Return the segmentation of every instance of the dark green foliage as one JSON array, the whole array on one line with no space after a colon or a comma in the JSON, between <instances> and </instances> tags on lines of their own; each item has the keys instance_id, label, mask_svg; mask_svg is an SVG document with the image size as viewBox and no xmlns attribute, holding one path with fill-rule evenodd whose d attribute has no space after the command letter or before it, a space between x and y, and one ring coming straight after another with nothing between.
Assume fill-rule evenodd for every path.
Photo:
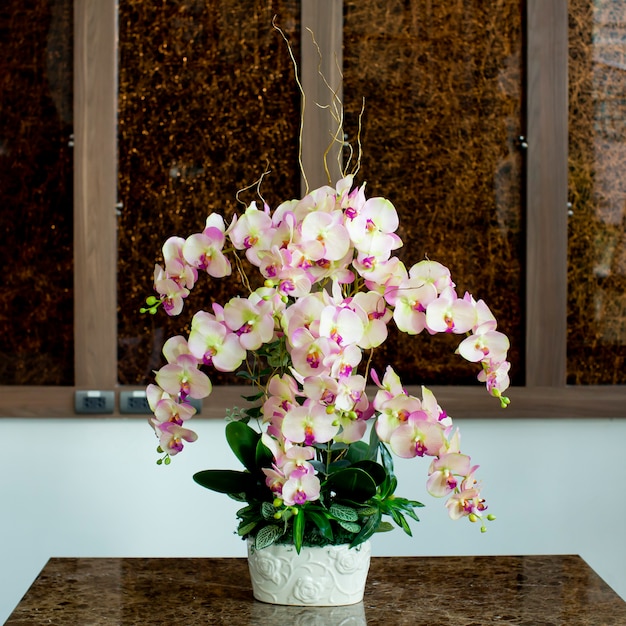
<instances>
[{"instance_id":1,"label":"dark green foliage","mask_svg":"<svg viewBox=\"0 0 626 626\"><path fill-rule=\"evenodd\" d=\"M226 438L235 455L244 467L244 471L224 470L205 470L194 475L194 480L204 487L248 504L236 513L239 520L238 533L242 538L252 537L259 549L275 542L292 543L299 552L303 545L320 545L348 543L353 547L367 540L376 532L386 532L394 526L383 520L383 516L388 516L410 536L411 530L406 517L419 521L414 509L423 505L419 502L396 496L397 479L394 474L392 458L386 446L379 441L374 432L369 443L359 442L348 445L316 445L317 458L314 463L321 484L320 499L288 507L267 488L262 468L271 467L273 456L262 442L260 433L256 431L245 421L232 421L226 425Z\"/></svg>"}]
</instances>

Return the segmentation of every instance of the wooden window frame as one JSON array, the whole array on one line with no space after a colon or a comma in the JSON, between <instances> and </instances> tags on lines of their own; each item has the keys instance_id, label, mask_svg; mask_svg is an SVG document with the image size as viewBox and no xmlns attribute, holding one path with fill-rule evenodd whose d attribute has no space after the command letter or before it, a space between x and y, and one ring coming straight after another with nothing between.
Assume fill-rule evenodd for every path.
<instances>
[{"instance_id":1,"label":"wooden window frame","mask_svg":"<svg viewBox=\"0 0 626 626\"><path fill-rule=\"evenodd\" d=\"M74 417L74 394L77 389L98 390L113 390L117 388L116 260L117 256L116 218L117 176L116 130L117 111L117 0L75 0L74 5L74 344L75 386L0 386L0 417Z\"/></svg>"},{"instance_id":2,"label":"wooden window frame","mask_svg":"<svg viewBox=\"0 0 626 626\"><path fill-rule=\"evenodd\" d=\"M526 134L527 141L526 226L526 386L510 388L511 405L503 412L497 401L487 395L482 385L432 387L441 404L454 417L496 418L501 417L625 417L626 386L566 386L568 117L568 5L566 0L526 0ZM75 386L0 386L0 417L74 417L74 391L81 389L106 390L121 391L117 381L116 201L117 195L117 0L75 0L74 156L75 162L74 204L75 306ZM328 96L328 88L319 83L319 55L306 28L316 33L319 48L332 52L322 59L324 75L334 85L340 77L342 41L342 0L330 0L322 6L315 0L302 0L302 40L301 80L309 101L303 124L303 161L311 188L327 181L319 162L320 138L326 111L310 104ZM242 387L218 387L203 405L202 417L219 418L239 399ZM110 416L121 416L117 409Z\"/></svg>"}]
</instances>

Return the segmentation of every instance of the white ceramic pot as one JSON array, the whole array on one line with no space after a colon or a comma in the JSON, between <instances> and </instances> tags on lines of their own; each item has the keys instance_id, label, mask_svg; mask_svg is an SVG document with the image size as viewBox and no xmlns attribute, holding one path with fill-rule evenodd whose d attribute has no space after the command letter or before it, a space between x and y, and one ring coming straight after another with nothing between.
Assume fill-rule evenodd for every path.
<instances>
[{"instance_id":1,"label":"white ceramic pot","mask_svg":"<svg viewBox=\"0 0 626 626\"><path fill-rule=\"evenodd\" d=\"M302 547L299 555L293 545L274 544L260 550L255 549L253 540L248 540L248 561L254 596L257 600L268 603L297 606L337 606L354 604L362 601L370 562L371 546L369 540L352 549L346 544L335 546L313 547Z\"/></svg>"}]
</instances>

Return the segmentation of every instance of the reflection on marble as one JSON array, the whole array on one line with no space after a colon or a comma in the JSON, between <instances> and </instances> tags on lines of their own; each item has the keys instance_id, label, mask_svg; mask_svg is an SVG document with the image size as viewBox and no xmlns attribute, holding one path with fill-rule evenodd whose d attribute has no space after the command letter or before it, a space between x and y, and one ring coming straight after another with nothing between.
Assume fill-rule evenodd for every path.
<instances>
[{"instance_id":1,"label":"reflection on marble","mask_svg":"<svg viewBox=\"0 0 626 626\"><path fill-rule=\"evenodd\" d=\"M363 602L345 606L328 607L278 606L255 601L250 608L250 624L282 624L292 626L366 626L367 622Z\"/></svg>"},{"instance_id":2,"label":"reflection on marble","mask_svg":"<svg viewBox=\"0 0 626 626\"><path fill-rule=\"evenodd\" d=\"M352 606L358 613L328 612L324 609L276 606L259 603L253 599L246 559L223 558L201 559L128 558L55 558L50 560L7 622L8 626L30 626L34 624L89 624L93 626L117 624L222 624L230 626L281 624L317 625L325 617L324 626L360 624L362 608L368 626L390 625L433 626L475 626L489 624L507 624L541 626L623 626L626 622L626 604L579 556L486 556L479 557L374 557L372 561L363 603Z\"/></svg>"}]
</instances>

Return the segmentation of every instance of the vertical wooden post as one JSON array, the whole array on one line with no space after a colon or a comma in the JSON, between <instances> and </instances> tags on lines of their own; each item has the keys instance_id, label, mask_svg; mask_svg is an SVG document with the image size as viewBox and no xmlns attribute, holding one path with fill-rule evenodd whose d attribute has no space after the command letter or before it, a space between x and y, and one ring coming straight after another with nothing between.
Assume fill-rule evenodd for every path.
<instances>
[{"instance_id":1,"label":"vertical wooden post","mask_svg":"<svg viewBox=\"0 0 626 626\"><path fill-rule=\"evenodd\" d=\"M112 389L117 383L116 264L116 222L117 170L116 166L117 68L117 4L115 0L76 0L74 11L75 26L74 131L74 152L75 166L74 193L75 367L75 385L79 387Z\"/></svg>"},{"instance_id":2,"label":"vertical wooden post","mask_svg":"<svg viewBox=\"0 0 626 626\"><path fill-rule=\"evenodd\" d=\"M310 190L325 184L333 185L340 178L342 166L339 162L342 152L343 136L338 137L338 141L334 139L339 124L333 117L333 111L341 115L341 110L337 111L342 101L342 77L343 5L342 0L302 0L301 11L301 34L302 32L300 75L305 97L302 162L307 181L302 180L302 191Z\"/></svg>"},{"instance_id":3,"label":"vertical wooden post","mask_svg":"<svg viewBox=\"0 0 626 626\"><path fill-rule=\"evenodd\" d=\"M564 387L566 380L567 262L568 106L568 0L527 0L527 143L527 250L526 383L528 387L539 386Z\"/></svg>"}]
</instances>

